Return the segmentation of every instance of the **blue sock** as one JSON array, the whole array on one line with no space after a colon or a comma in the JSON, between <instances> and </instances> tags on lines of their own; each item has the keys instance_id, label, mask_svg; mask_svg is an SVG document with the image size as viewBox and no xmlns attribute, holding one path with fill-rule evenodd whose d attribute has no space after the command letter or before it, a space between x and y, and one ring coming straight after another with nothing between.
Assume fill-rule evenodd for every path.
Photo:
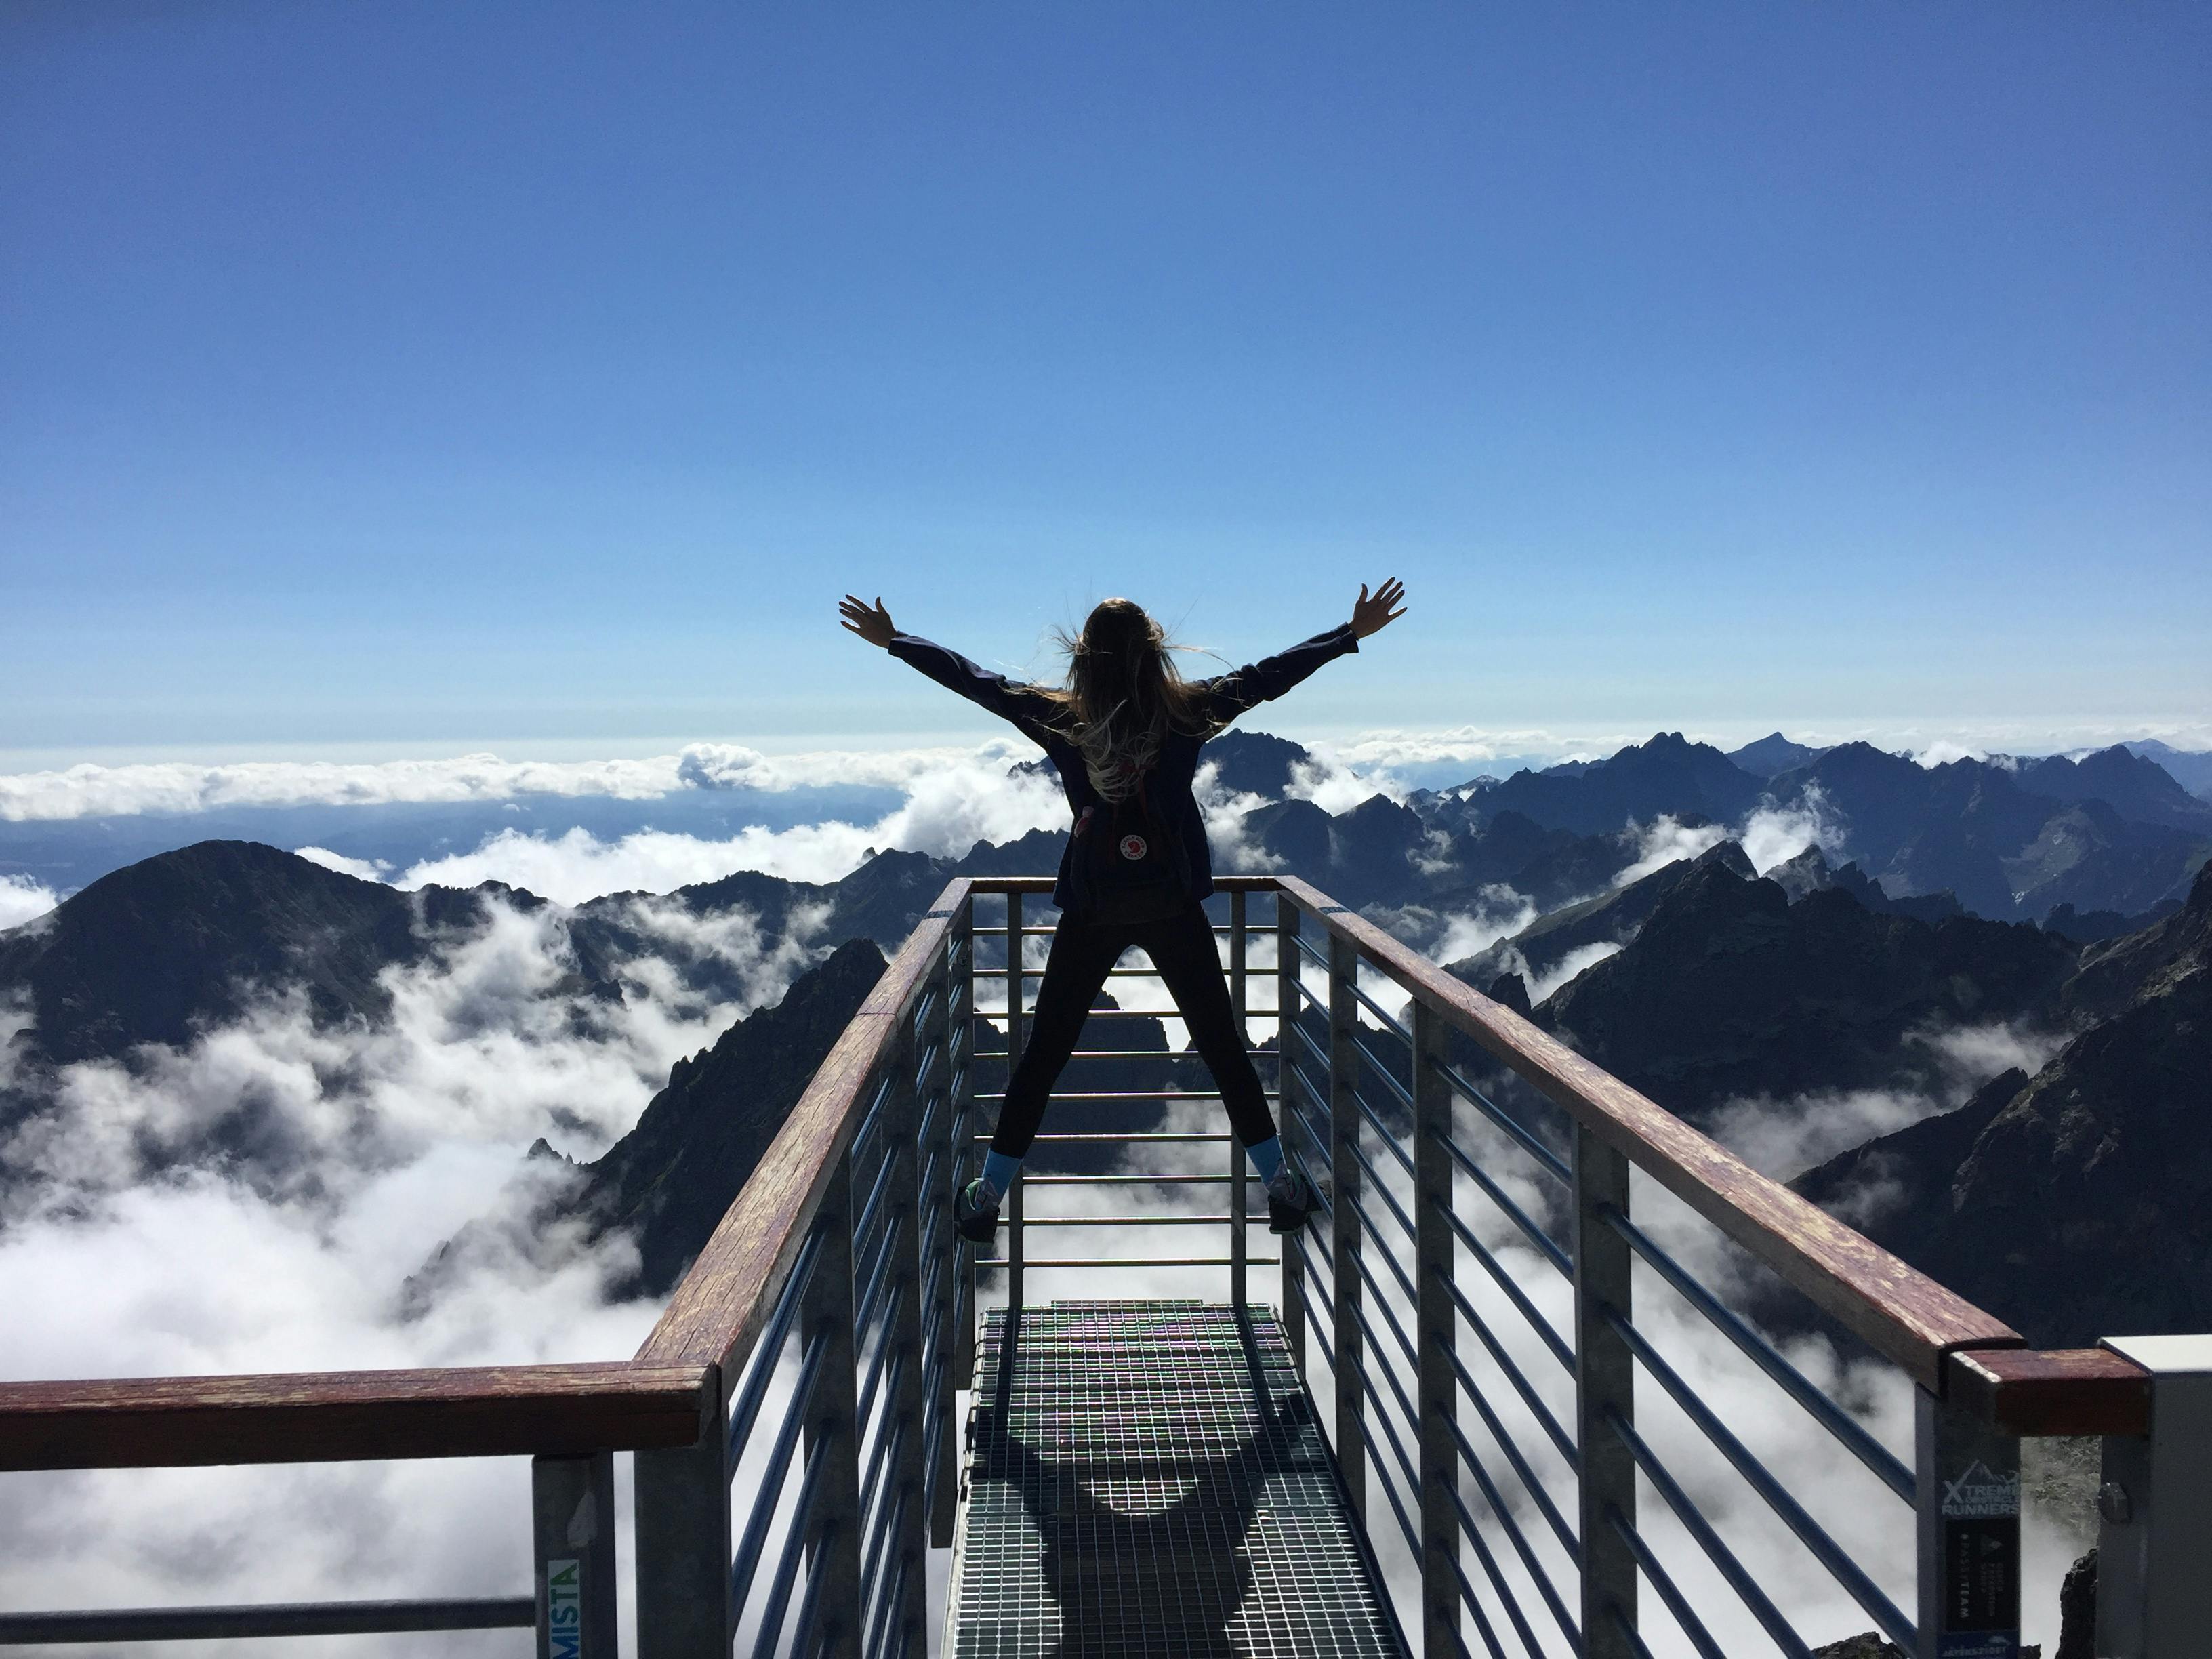
<instances>
[{"instance_id":1,"label":"blue sock","mask_svg":"<svg viewBox=\"0 0 2212 1659\"><path fill-rule=\"evenodd\" d=\"M1283 1167L1284 1158L1279 1134L1245 1148L1248 1157L1265 1183L1272 1185Z\"/></svg>"},{"instance_id":2,"label":"blue sock","mask_svg":"<svg viewBox=\"0 0 2212 1659\"><path fill-rule=\"evenodd\" d=\"M996 1195L1003 1197L1009 1190L1021 1166L1021 1159L1006 1155L995 1150L987 1152L981 1178Z\"/></svg>"}]
</instances>

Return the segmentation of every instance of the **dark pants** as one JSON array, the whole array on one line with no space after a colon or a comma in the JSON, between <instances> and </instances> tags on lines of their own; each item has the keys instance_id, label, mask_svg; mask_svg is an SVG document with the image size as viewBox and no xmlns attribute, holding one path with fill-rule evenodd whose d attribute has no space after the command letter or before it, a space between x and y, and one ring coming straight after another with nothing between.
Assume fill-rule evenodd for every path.
<instances>
[{"instance_id":1,"label":"dark pants","mask_svg":"<svg viewBox=\"0 0 2212 1659\"><path fill-rule=\"evenodd\" d=\"M1162 922L1115 926L1090 924L1063 914L1055 931L1024 1049L1009 1083L993 1139L992 1150L1013 1158L1025 1157L1042 1120L1048 1096L1081 1033L1090 1007L1120 957L1133 945L1144 950L1173 998L1195 1047L1212 1074L1237 1139L1247 1147L1273 1137L1277 1132L1260 1080L1236 1021L1209 920L1200 906L1195 905Z\"/></svg>"}]
</instances>

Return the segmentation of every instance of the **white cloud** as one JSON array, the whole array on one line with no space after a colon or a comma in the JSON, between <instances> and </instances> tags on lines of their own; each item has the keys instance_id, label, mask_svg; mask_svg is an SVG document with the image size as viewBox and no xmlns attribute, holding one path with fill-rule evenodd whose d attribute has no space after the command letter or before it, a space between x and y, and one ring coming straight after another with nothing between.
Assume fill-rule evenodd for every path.
<instances>
[{"instance_id":1,"label":"white cloud","mask_svg":"<svg viewBox=\"0 0 2212 1659\"><path fill-rule=\"evenodd\" d=\"M629 1126L675 1060L708 1044L732 1017L775 997L814 953L820 908L800 913L782 937L766 936L749 915L695 917L668 901L640 900L630 915L657 952L619 966L621 1003L578 992L562 912L496 908L488 929L453 942L428 964L385 973L394 1010L386 1026L313 1030L295 1000L274 997L181 1050L143 1050L131 1067L97 1063L64 1067L51 1111L10 1135L4 1162L27 1175L0 1198L0 1278L9 1295L7 1372L11 1378L202 1374L615 1358L632 1352L658 1310L605 1297L635 1259L619 1236L589 1245L573 1228L472 1240L427 1307L404 1317L398 1291L440 1242L495 1206L561 1178L559 1165L523 1163L520 1150L539 1134L588 1157ZM0 1607L98 1606L515 1593L527 1584L527 1461L511 1460L0 1475ZM149 1178L148 1158L193 1152L218 1127L251 1133L252 1158L198 1159ZM740 994L714 1001L685 988L678 968L706 956L736 971ZM441 1650L497 1655L512 1636L440 1638ZM350 1651L411 1654L417 1638L368 1640ZM27 1010L0 1012L0 1040L30 1024Z\"/></svg>"},{"instance_id":2,"label":"white cloud","mask_svg":"<svg viewBox=\"0 0 2212 1659\"><path fill-rule=\"evenodd\" d=\"M951 766L1000 769L1037 752L1028 744L1002 738L975 746L872 750L823 750L772 757L737 744L699 744L672 755L638 759L507 762L493 754L357 763L273 761L207 764L178 762L112 766L86 764L61 769L0 775L0 821L46 820L147 813L190 813L218 808L496 801L525 795L598 796L645 800L684 789L746 789L772 792L831 785L909 787Z\"/></svg>"},{"instance_id":3,"label":"white cloud","mask_svg":"<svg viewBox=\"0 0 2212 1659\"><path fill-rule=\"evenodd\" d=\"M1541 1001L1595 965L1620 953L1624 947L1619 942L1600 941L1571 950L1544 973L1528 975L1528 994L1532 1006Z\"/></svg>"},{"instance_id":4,"label":"white cloud","mask_svg":"<svg viewBox=\"0 0 2212 1659\"><path fill-rule=\"evenodd\" d=\"M1214 866L1225 873L1271 873L1283 867L1283 860L1247 838L1243 822L1245 815L1268 804L1265 797L1253 792L1229 792L1220 782L1218 763L1209 760L1200 765L1194 781L1194 794L1200 806Z\"/></svg>"},{"instance_id":5,"label":"white cloud","mask_svg":"<svg viewBox=\"0 0 2212 1659\"><path fill-rule=\"evenodd\" d=\"M23 925L51 912L60 901L57 894L50 888L31 878L0 873L0 932Z\"/></svg>"},{"instance_id":6,"label":"white cloud","mask_svg":"<svg viewBox=\"0 0 2212 1659\"><path fill-rule=\"evenodd\" d=\"M1486 949L1499 939L1517 933L1536 919L1538 910L1532 900L1504 884L1496 884L1480 889L1479 906L1471 912L1447 914L1442 933L1425 952L1432 960L1447 964L1466 959Z\"/></svg>"},{"instance_id":7,"label":"white cloud","mask_svg":"<svg viewBox=\"0 0 2212 1659\"><path fill-rule=\"evenodd\" d=\"M386 860L355 859L321 847L308 846L294 848L295 855L327 869L366 881L380 882L388 876L392 867Z\"/></svg>"},{"instance_id":8,"label":"white cloud","mask_svg":"<svg viewBox=\"0 0 2212 1659\"><path fill-rule=\"evenodd\" d=\"M1615 875L1612 884L1616 888L1625 887L1668 865L1698 856L1729 837L1726 830L1719 825L1686 826L1669 815L1662 815L1641 830L1638 860Z\"/></svg>"},{"instance_id":9,"label":"white cloud","mask_svg":"<svg viewBox=\"0 0 2212 1659\"><path fill-rule=\"evenodd\" d=\"M2010 1066L2034 1075L2063 1043L2063 1036L2021 1022L1988 1024L1913 1033L1899 1057L1900 1068L1918 1076L1917 1081L1884 1089L1815 1091L1779 1100L1768 1097L1740 1097L1723 1103L1714 1115L1709 1133L1753 1167L1778 1179L1789 1179L1869 1141L1960 1106L1978 1088ZM1879 1209L1882 1195L1872 1190L1855 1195L1862 1219Z\"/></svg>"},{"instance_id":10,"label":"white cloud","mask_svg":"<svg viewBox=\"0 0 2212 1659\"><path fill-rule=\"evenodd\" d=\"M1351 810L1379 793L1400 800L1407 792L1385 772L1366 773L1357 771L1328 750L1316 747L1310 760L1292 763L1285 791L1289 798L1310 801L1334 816Z\"/></svg>"},{"instance_id":11,"label":"white cloud","mask_svg":"<svg viewBox=\"0 0 2212 1659\"><path fill-rule=\"evenodd\" d=\"M708 840L681 833L644 830L607 842L580 828L555 837L507 829L489 837L473 851L419 862L398 877L394 884L410 890L429 884L465 888L489 880L499 880L569 905L623 891L661 892L749 870L812 884L835 882L860 866L870 849L921 852L941 857L964 856L978 841L1009 842L1036 829L1065 829L1068 817L1064 797L1053 780L1030 774L1009 775L1001 766L969 760L938 765L912 781L907 801L873 825L862 827L832 820L776 831L750 825L726 841Z\"/></svg>"},{"instance_id":12,"label":"white cloud","mask_svg":"<svg viewBox=\"0 0 2212 1659\"><path fill-rule=\"evenodd\" d=\"M1769 802L1750 814L1736 835L1754 869L1762 874L1817 845L1832 864L1844 849L1844 831L1830 816L1826 799L1817 786L1806 789L1798 801L1786 808Z\"/></svg>"}]
</instances>

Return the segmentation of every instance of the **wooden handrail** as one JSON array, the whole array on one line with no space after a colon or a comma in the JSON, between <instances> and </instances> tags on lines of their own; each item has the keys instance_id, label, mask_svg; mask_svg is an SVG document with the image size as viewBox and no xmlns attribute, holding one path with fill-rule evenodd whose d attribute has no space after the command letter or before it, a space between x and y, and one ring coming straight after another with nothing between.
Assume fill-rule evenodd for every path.
<instances>
[{"instance_id":1,"label":"wooden handrail","mask_svg":"<svg viewBox=\"0 0 2212 1659\"><path fill-rule=\"evenodd\" d=\"M717 1364L733 1387L803 1245L824 1190L854 1134L869 1087L896 1050L903 1024L912 1018L952 922L969 897L970 881L952 881L895 956L877 985L839 1037L635 1356L641 1364Z\"/></svg>"},{"instance_id":2,"label":"wooden handrail","mask_svg":"<svg viewBox=\"0 0 2212 1659\"><path fill-rule=\"evenodd\" d=\"M621 1361L606 1363L217 1376L0 1383L0 1469L23 1470L569 1454L688 1445L697 1441L714 1401L715 1373L705 1365L648 1366Z\"/></svg>"},{"instance_id":3,"label":"wooden handrail","mask_svg":"<svg viewBox=\"0 0 2212 1659\"><path fill-rule=\"evenodd\" d=\"M2150 1430L2150 1374L2115 1351L2099 1349L2044 1351L2006 1350L1960 1352L1950 1357L1950 1398L2006 1433L2023 1437L2146 1435Z\"/></svg>"},{"instance_id":4,"label":"wooden handrail","mask_svg":"<svg viewBox=\"0 0 2212 1659\"><path fill-rule=\"evenodd\" d=\"M1944 1358L1956 1350L2024 1346L2021 1334L1765 1176L1517 1014L1485 997L1381 929L1296 877L1284 876L1279 887L1300 909L1350 943L1457 1030L1467 1035L1895 1364L1920 1384L1941 1395L1948 1376Z\"/></svg>"}]
</instances>

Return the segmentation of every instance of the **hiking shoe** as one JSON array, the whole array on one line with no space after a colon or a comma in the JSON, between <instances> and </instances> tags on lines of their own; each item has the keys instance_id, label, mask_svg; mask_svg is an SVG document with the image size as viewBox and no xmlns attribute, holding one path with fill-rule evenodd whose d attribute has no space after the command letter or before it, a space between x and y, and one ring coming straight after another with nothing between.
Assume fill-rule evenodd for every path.
<instances>
[{"instance_id":1,"label":"hiking shoe","mask_svg":"<svg viewBox=\"0 0 2212 1659\"><path fill-rule=\"evenodd\" d=\"M999 1223L999 1198L989 1194L980 1176L957 1189L953 1199L952 1220L957 1231L963 1237L978 1243L994 1241Z\"/></svg>"},{"instance_id":2,"label":"hiking shoe","mask_svg":"<svg viewBox=\"0 0 2212 1659\"><path fill-rule=\"evenodd\" d=\"M1319 1206L1319 1200L1311 1185L1299 1171L1286 1166L1279 1183L1267 1186L1270 1233L1277 1235L1292 1234L1302 1231Z\"/></svg>"}]
</instances>

